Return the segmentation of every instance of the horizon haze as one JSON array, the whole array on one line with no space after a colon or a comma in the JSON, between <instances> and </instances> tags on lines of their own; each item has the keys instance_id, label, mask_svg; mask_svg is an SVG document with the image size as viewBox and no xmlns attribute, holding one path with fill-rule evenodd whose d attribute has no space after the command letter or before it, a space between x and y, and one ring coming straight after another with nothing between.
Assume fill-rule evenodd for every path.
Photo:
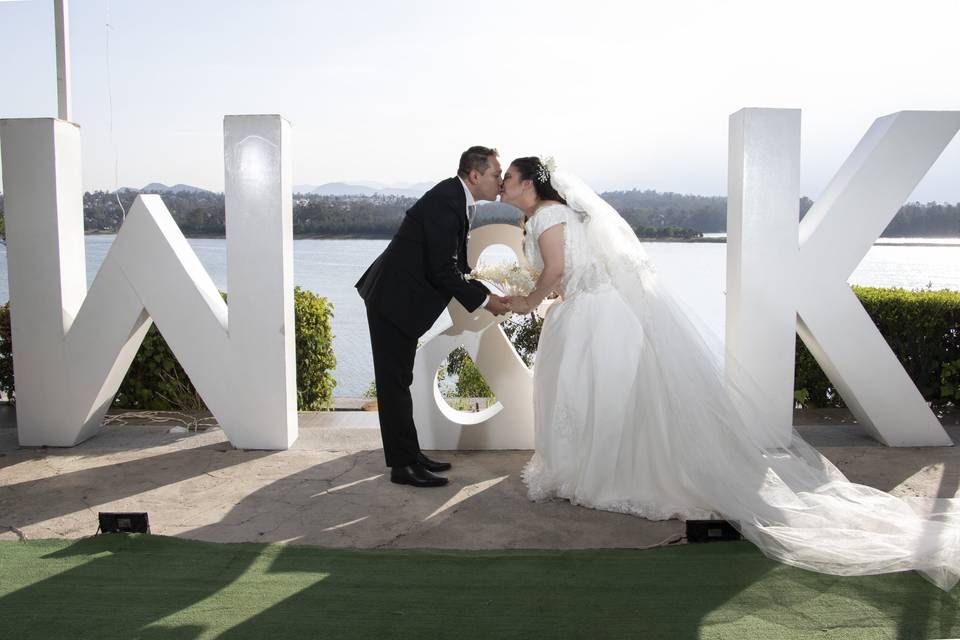
<instances>
[{"instance_id":1,"label":"horizon haze","mask_svg":"<svg viewBox=\"0 0 960 640\"><path fill-rule=\"evenodd\" d=\"M745 0L720 3L698 0L658 3L496 2L472 6L423 1L399 5L381 0L362 0L355 3L183 1L123 3L110 0L90 0L70 4L73 120L82 127L84 188L108 190L134 185L183 183L214 191L223 191L222 117L231 113L280 113L292 123L294 184L432 184L454 174L460 151L475 143L499 148L503 164L520 155L548 154L600 191L636 188L707 196L726 195L728 116L743 107L801 108L803 112L801 194L815 199L876 118L904 109L960 109L960 91L953 66L960 57L960 2L816 1L794 5ZM0 118L53 117L57 111L52 1L0 1ZM960 141L954 140L908 200L960 202Z\"/></svg>"}]
</instances>

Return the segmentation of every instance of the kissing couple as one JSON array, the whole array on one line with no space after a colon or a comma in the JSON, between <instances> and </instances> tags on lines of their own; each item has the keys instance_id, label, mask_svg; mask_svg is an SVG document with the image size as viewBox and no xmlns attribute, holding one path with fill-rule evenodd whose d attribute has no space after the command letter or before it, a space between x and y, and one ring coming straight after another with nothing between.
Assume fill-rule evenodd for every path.
<instances>
[{"instance_id":1,"label":"kissing couple","mask_svg":"<svg viewBox=\"0 0 960 640\"><path fill-rule=\"evenodd\" d=\"M560 296L542 325L533 378L535 452L521 473L532 501L562 499L585 507L627 513L651 520L725 518L770 558L808 570L837 575L860 575L915 570L945 591L960 580L960 507L953 499L902 499L871 487L853 483L794 431L788 446L771 448L771 406L740 367L726 365L709 346L711 339L665 287L635 233L618 212L578 178L535 156L515 158L503 173L496 149L474 146L462 153L456 176L438 183L408 210L394 238L355 285L367 306L383 447L392 482L417 487L445 486L450 464L427 457L419 448L410 391L418 339L430 328L453 297L470 312L482 306L492 314L529 313L554 291ZM540 275L526 296L501 297L468 276L467 244L478 201L497 199L523 212L525 258Z\"/></svg>"}]
</instances>

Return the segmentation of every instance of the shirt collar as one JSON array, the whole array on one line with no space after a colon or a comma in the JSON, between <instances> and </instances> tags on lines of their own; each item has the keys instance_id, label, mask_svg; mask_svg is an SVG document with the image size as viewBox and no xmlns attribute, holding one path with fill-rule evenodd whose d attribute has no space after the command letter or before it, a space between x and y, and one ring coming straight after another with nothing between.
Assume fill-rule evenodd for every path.
<instances>
[{"instance_id":1,"label":"shirt collar","mask_svg":"<svg viewBox=\"0 0 960 640\"><path fill-rule=\"evenodd\" d=\"M460 181L463 187L465 193L466 199L466 207L474 206L476 203L474 198L472 194L468 188L464 180L458 175L457 177Z\"/></svg>"}]
</instances>

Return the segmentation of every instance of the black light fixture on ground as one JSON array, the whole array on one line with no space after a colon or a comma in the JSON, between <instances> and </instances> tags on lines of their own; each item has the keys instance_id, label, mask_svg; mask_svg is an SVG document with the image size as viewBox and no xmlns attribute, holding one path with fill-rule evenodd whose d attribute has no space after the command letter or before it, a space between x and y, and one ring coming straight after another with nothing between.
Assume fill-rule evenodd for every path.
<instances>
[{"instance_id":1,"label":"black light fixture on ground","mask_svg":"<svg viewBox=\"0 0 960 640\"><path fill-rule=\"evenodd\" d=\"M702 543L709 542L738 540L742 539L740 532L732 525L728 522L724 520L686 520L686 538L689 543Z\"/></svg>"},{"instance_id":2,"label":"black light fixture on ground","mask_svg":"<svg viewBox=\"0 0 960 640\"><path fill-rule=\"evenodd\" d=\"M107 512L99 512L98 515L99 524L98 533L150 533L148 514L144 512L114 513Z\"/></svg>"}]
</instances>

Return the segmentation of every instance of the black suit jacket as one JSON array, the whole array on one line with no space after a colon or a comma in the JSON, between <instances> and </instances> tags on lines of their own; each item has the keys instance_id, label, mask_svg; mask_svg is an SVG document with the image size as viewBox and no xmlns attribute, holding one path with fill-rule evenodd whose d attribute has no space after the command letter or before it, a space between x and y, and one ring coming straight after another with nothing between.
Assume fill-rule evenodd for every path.
<instances>
[{"instance_id":1,"label":"black suit jacket","mask_svg":"<svg viewBox=\"0 0 960 640\"><path fill-rule=\"evenodd\" d=\"M425 194L407 211L399 229L384 252L375 260L355 285L368 308L376 311L394 323L406 336L418 338L428 330L454 297L470 312L481 306L488 293L486 286L464 277L470 270L466 258L468 227L466 216L466 197L460 180L455 177L440 182Z\"/></svg>"}]
</instances>

